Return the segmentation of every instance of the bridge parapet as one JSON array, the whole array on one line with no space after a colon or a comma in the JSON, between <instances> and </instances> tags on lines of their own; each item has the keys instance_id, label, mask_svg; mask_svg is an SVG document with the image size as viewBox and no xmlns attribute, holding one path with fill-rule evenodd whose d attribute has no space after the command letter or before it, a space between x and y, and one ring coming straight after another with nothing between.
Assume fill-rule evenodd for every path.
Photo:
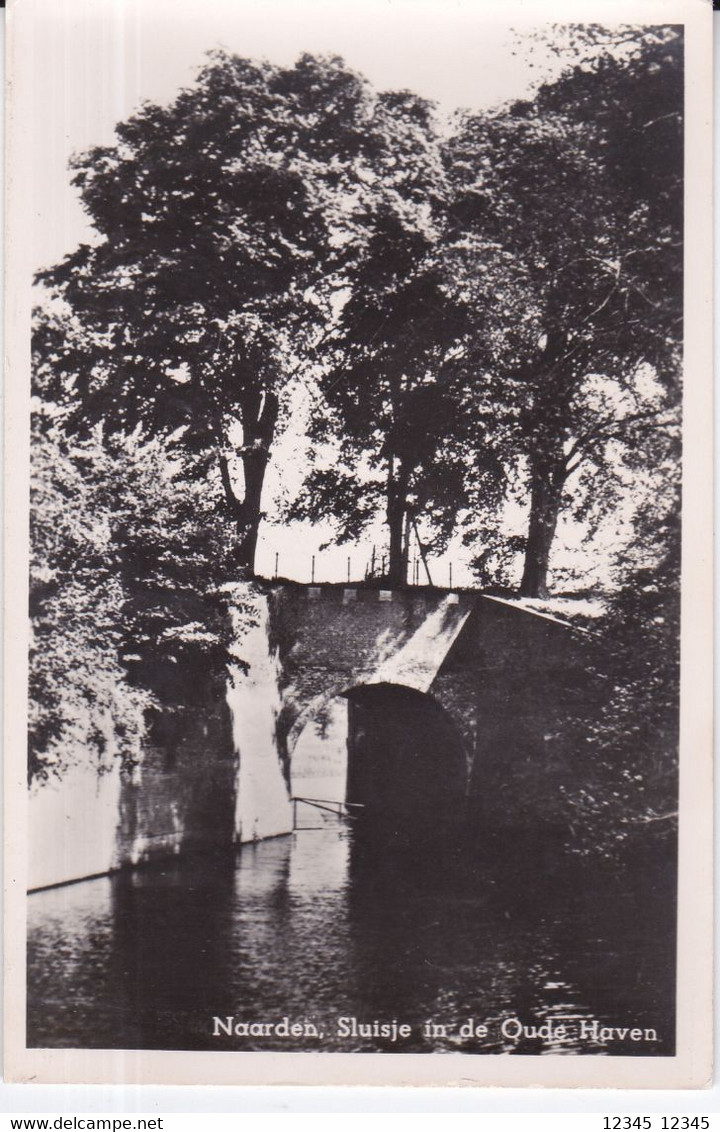
<instances>
[{"instance_id":1,"label":"bridge parapet","mask_svg":"<svg viewBox=\"0 0 720 1132\"><path fill-rule=\"evenodd\" d=\"M413 587L389 589L360 583L341 584L331 583L306 585L281 581L281 582L264 583L270 588L270 592L285 591L295 591L308 602L318 601L345 604L355 602L366 604L385 603L400 603L406 606L409 601L429 601L446 599L450 604L473 603L478 595L474 592L432 587Z\"/></svg>"}]
</instances>

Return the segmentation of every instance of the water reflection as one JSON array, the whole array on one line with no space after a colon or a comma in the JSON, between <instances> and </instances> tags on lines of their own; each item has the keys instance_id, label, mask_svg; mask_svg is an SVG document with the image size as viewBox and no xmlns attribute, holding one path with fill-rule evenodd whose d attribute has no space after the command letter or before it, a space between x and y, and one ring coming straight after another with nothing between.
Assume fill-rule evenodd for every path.
<instances>
[{"instance_id":1,"label":"water reflection","mask_svg":"<svg viewBox=\"0 0 720 1132\"><path fill-rule=\"evenodd\" d=\"M29 1044L36 1046L193 1049L464 1050L468 1052L670 1054L673 1046L673 980L672 911L662 893L598 879L540 878L494 862L466 864L456 857L440 875L403 858L381 864L359 850L340 827L246 845L237 858L199 858L34 894L29 899ZM655 1033L657 1040L630 1038L630 1030ZM601 1026L613 1027L612 1037L601 1040Z\"/></svg>"}]
</instances>

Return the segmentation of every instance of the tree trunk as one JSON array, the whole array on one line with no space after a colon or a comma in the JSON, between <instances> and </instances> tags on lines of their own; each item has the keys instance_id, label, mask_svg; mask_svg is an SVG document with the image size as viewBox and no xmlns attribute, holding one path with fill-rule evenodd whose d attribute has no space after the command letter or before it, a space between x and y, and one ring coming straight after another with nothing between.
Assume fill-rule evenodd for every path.
<instances>
[{"instance_id":1,"label":"tree trunk","mask_svg":"<svg viewBox=\"0 0 720 1132\"><path fill-rule=\"evenodd\" d=\"M537 461L532 474L530 515L523 573L520 590L521 596L545 599L548 595L547 579L550 553L556 530L565 475L564 463Z\"/></svg>"},{"instance_id":2,"label":"tree trunk","mask_svg":"<svg viewBox=\"0 0 720 1132\"><path fill-rule=\"evenodd\" d=\"M231 482L227 459L223 454L220 461L221 471L226 500L236 524L238 541L234 557L241 575L249 577L254 576L255 558L260 522L262 515L261 503L264 480L278 414L278 399L274 393L265 392L245 396L241 401L243 436L243 445L240 455L243 464L244 482L243 499L238 499Z\"/></svg>"},{"instance_id":3,"label":"tree trunk","mask_svg":"<svg viewBox=\"0 0 720 1132\"><path fill-rule=\"evenodd\" d=\"M570 424L570 406L577 375L567 359L568 334L566 329L551 322L547 327L546 340L533 377L534 393L526 414L525 423L530 469L530 513L523 574L520 589L521 596L545 599L548 595L547 579L551 547L555 535L563 490L567 474L564 446Z\"/></svg>"},{"instance_id":4,"label":"tree trunk","mask_svg":"<svg viewBox=\"0 0 720 1132\"><path fill-rule=\"evenodd\" d=\"M260 522L262 515L261 507L262 491L269 454L268 449L259 445L249 448L245 444L241 454L245 484L242 519L238 523L238 544L236 554L238 564L242 572L252 576L254 572L255 558Z\"/></svg>"},{"instance_id":5,"label":"tree trunk","mask_svg":"<svg viewBox=\"0 0 720 1132\"><path fill-rule=\"evenodd\" d=\"M387 517L389 532L389 562L387 579L389 584L396 587L404 585L406 580L406 558L404 552L404 528L405 508L402 500L394 499L388 502Z\"/></svg>"},{"instance_id":6,"label":"tree trunk","mask_svg":"<svg viewBox=\"0 0 720 1132\"><path fill-rule=\"evenodd\" d=\"M387 581L393 587L405 586L407 578L407 541L405 537L405 523L407 508L407 474L400 462L396 475L394 468L394 458L390 456L389 463L387 509L387 522L389 530L389 561Z\"/></svg>"}]
</instances>

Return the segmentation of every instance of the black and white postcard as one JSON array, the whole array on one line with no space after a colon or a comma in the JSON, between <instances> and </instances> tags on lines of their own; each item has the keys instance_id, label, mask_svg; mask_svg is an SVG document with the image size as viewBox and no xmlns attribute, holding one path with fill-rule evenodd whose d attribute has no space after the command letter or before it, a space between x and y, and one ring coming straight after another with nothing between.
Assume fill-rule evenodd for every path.
<instances>
[{"instance_id":1,"label":"black and white postcard","mask_svg":"<svg viewBox=\"0 0 720 1132\"><path fill-rule=\"evenodd\" d=\"M427 1084L702 1087L711 1075L711 5L709 0L579 3L419 0L205 0L14 0L8 11L9 65L6 694L6 1064L10 1080L56 1082Z\"/></svg>"}]
</instances>

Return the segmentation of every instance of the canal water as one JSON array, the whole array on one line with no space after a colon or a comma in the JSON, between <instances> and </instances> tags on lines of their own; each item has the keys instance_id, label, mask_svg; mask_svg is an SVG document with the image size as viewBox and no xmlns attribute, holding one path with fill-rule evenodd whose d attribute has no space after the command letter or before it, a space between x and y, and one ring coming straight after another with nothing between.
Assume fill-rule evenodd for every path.
<instances>
[{"instance_id":1,"label":"canal water","mask_svg":"<svg viewBox=\"0 0 720 1132\"><path fill-rule=\"evenodd\" d=\"M338 823L244 846L235 858L196 857L35 893L29 896L28 1045L33 1047L222 1050L437 1051L666 1055L674 1051L672 885L644 879L640 871L620 876L583 867L560 878L533 856L500 866L498 858L456 863L440 876L405 859L384 863L359 851L346 827Z\"/></svg>"}]
</instances>

